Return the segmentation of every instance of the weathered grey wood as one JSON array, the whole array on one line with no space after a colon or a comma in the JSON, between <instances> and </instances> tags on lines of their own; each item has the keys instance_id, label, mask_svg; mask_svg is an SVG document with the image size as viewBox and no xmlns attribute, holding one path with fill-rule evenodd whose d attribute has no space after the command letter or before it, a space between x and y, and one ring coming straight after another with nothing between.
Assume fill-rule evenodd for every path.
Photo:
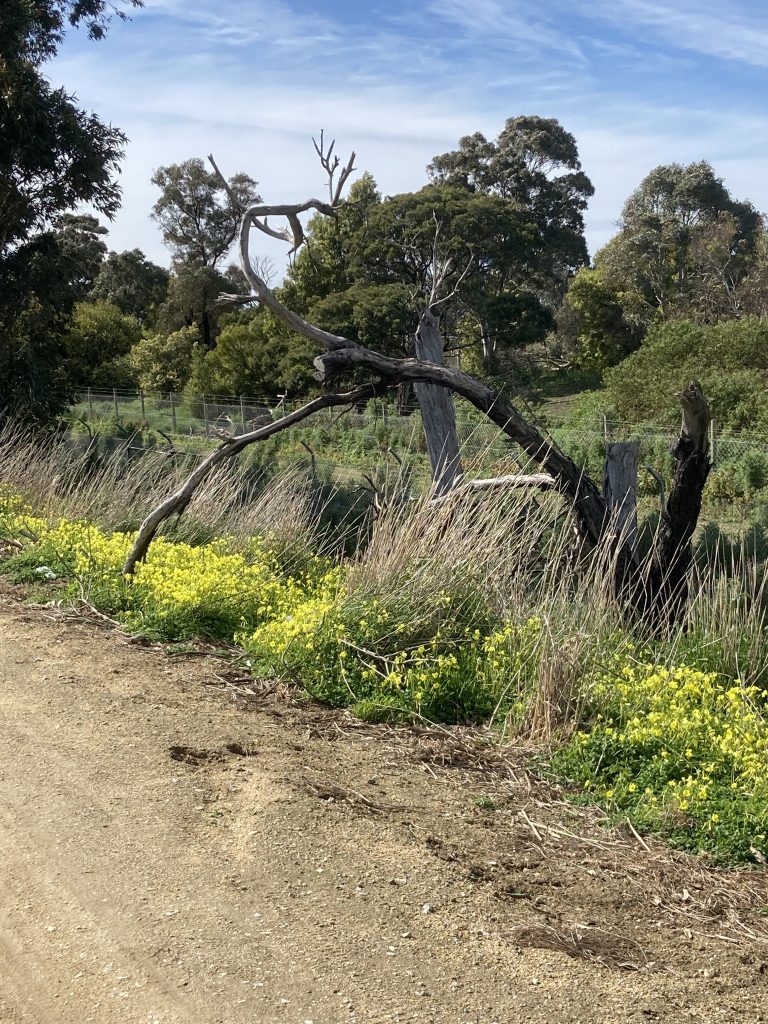
<instances>
[{"instance_id":1,"label":"weathered grey wood","mask_svg":"<svg viewBox=\"0 0 768 1024\"><path fill-rule=\"evenodd\" d=\"M359 346L337 348L314 359L318 379L327 383L352 370L363 367L375 372L384 382L394 384L405 382L429 382L451 390L469 401L524 449L527 455L554 479L554 488L566 497L571 505L582 536L592 547L600 542L606 517L605 501L599 489L580 467L524 419L513 404L496 390L458 369L415 359L393 359Z\"/></svg>"},{"instance_id":2,"label":"weathered grey wood","mask_svg":"<svg viewBox=\"0 0 768 1024\"><path fill-rule=\"evenodd\" d=\"M493 478L486 478L467 480L463 480L446 494L433 498L431 504L445 503L453 498L490 490L503 490L526 489L548 490L554 488L556 481L548 474L541 473L539 474L521 474L505 475Z\"/></svg>"},{"instance_id":3,"label":"weathered grey wood","mask_svg":"<svg viewBox=\"0 0 768 1024\"><path fill-rule=\"evenodd\" d=\"M437 385L428 383L418 383L415 387L416 397L420 408L435 492L437 496L446 494L461 478L462 470L453 396L450 391ZM439 326L439 320L428 308L422 315L415 340L416 358L437 364L444 364L444 348Z\"/></svg>"},{"instance_id":4,"label":"weathered grey wood","mask_svg":"<svg viewBox=\"0 0 768 1024\"><path fill-rule=\"evenodd\" d=\"M302 407L269 424L237 437L227 438L197 466L178 489L151 511L141 524L134 544L123 566L122 575L131 575L139 561L143 560L161 524L174 514L181 515L187 508L196 490L220 463L236 455L247 446L267 438L298 423L322 409L342 405L349 405L375 397L379 390L375 385L366 385L347 393L341 394L327 394L313 400Z\"/></svg>"},{"instance_id":5,"label":"weathered grey wood","mask_svg":"<svg viewBox=\"0 0 768 1024\"><path fill-rule=\"evenodd\" d=\"M639 451L639 443L635 441L606 442L604 468L604 485L603 492L612 529L617 542L628 547L633 554L637 548L637 490Z\"/></svg>"}]
</instances>

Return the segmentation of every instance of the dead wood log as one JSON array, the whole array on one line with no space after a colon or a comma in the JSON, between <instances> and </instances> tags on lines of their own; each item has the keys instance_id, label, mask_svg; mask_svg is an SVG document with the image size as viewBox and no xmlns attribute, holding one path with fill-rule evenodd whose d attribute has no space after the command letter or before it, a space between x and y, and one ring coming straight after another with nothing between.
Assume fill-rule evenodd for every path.
<instances>
[{"instance_id":1,"label":"dead wood log","mask_svg":"<svg viewBox=\"0 0 768 1024\"><path fill-rule=\"evenodd\" d=\"M613 564L616 596L631 615L643 617L653 629L665 628L683 620L688 598L687 580L692 560L692 539L700 514L703 489L711 467L706 447L710 410L699 385L694 381L679 396L683 410L683 424L673 452L675 463L674 481L662 517L652 558L642 566L637 563L634 543L628 543L624 531L616 531L608 503L594 482L580 468L520 415L515 406L493 389L460 370L414 359L392 359L355 345L325 353L314 359L318 379L327 383L361 366L375 372L383 384L394 385L427 381L448 389L468 400L506 433L553 479L552 487L564 496L573 510L579 534L588 549L603 545Z\"/></svg>"},{"instance_id":2,"label":"dead wood log","mask_svg":"<svg viewBox=\"0 0 768 1024\"><path fill-rule=\"evenodd\" d=\"M380 394L381 388L373 384L367 384L347 393L322 395L278 420L243 435L225 438L219 446L197 466L178 489L151 511L141 524L135 541L123 567L123 575L131 575L139 561L143 560L161 524L173 515L182 515L188 506L196 490L220 463L236 455L249 445L265 439L293 426L322 409L368 400Z\"/></svg>"},{"instance_id":3,"label":"dead wood log","mask_svg":"<svg viewBox=\"0 0 768 1024\"><path fill-rule=\"evenodd\" d=\"M688 582L693 556L692 541L701 510L703 490L712 467L707 442L711 410L698 382L693 381L678 395L682 408L683 416L680 434L672 450L674 461L673 483L667 500L662 510L649 569L642 592L644 611L655 627L664 628L680 622L684 616L688 600Z\"/></svg>"},{"instance_id":4,"label":"dead wood log","mask_svg":"<svg viewBox=\"0 0 768 1024\"><path fill-rule=\"evenodd\" d=\"M240 264L256 298L287 326L326 350L314 360L318 378L325 384L354 370L365 369L377 375L383 386L409 384L442 389L464 397L514 440L553 482L553 486L570 504L585 550L607 543L615 567L616 595L633 610L647 612L654 623L676 620L684 613L687 596L687 575L691 562L691 540L700 512L702 490L711 466L705 448L709 409L698 385L693 384L680 395L684 415L682 431L674 450L675 464L674 484L664 509L650 568L637 566L634 543L626 543L623 530L606 536L612 520L609 503L597 485L549 439L523 419L516 407L498 392L462 371L443 365L441 344L439 353L417 348L417 355L430 355L430 359L391 359L355 344L351 340L316 327L282 304L252 264L249 250L252 227L290 242L295 250L305 239L298 215L311 209L334 216L343 185L333 188L333 176L340 162L325 150L322 138L317 152L330 176L330 204L314 199L300 205L252 206L243 212L240 230ZM434 427L435 444L429 446L439 485L442 473L456 481L460 472L456 447L450 440L450 421ZM449 262L440 264L438 256L439 223L435 235L432 289L421 324L439 336L437 307L452 296L437 296L449 270ZM290 227L280 232L267 226L267 216L285 216ZM169 501L172 515L174 500L185 508L189 498L180 492ZM345 181L353 167L353 157L341 175ZM310 415L316 408L305 407L305 415ZM444 432L438 449L438 433Z\"/></svg>"},{"instance_id":5,"label":"dead wood log","mask_svg":"<svg viewBox=\"0 0 768 1024\"><path fill-rule=\"evenodd\" d=\"M544 490L554 489L555 484L554 478L545 472L538 474L519 474L505 475L493 478L484 478L468 480L464 479L447 493L443 495L435 497L430 504L444 503L457 497L461 497L469 494L491 490L533 489Z\"/></svg>"},{"instance_id":6,"label":"dead wood log","mask_svg":"<svg viewBox=\"0 0 768 1024\"><path fill-rule=\"evenodd\" d=\"M326 383L361 367L375 372L384 384L428 382L450 390L466 399L495 423L527 453L553 480L553 488L565 496L573 508L581 533L594 547L601 541L606 514L606 503L599 489L577 464L525 420L511 402L489 386L458 369L415 359L393 359L359 346L350 346L322 354L314 360L318 379Z\"/></svg>"}]
</instances>

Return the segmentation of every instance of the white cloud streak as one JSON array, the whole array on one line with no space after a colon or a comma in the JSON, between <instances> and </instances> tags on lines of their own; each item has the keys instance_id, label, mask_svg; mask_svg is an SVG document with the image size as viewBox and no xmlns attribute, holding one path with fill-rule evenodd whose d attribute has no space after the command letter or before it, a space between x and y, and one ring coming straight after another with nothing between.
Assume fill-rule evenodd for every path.
<instances>
[{"instance_id":1,"label":"white cloud streak","mask_svg":"<svg viewBox=\"0 0 768 1024\"><path fill-rule=\"evenodd\" d=\"M597 189L586 220L591 251L613 234L623 201L651 167L663 162L709 159L737 195L768 209L768 114L715 106L670 105L663 80L646 80L660 98L615 80L602 85L599 76L609 66L654 65L659 74L672 56L668 49L649 50L647 39L628 27L629 38L589 36L582 21L576 31L543 23L532 0L429 0L400 16L395 11L365 31L321 15L296 13L285 1L148 0L147 9L128 26L116 26L105 43L67 52L51 67L51 77L77 92L82 103L121 127L131 139L123 172L124 204L109 239L114 249L141 247L155 260L168 262L160 237L148 214L157 195L149 180L156 167L213 151L225 172L244 170L256 177L266 198L279 202L308 198L323 186L309 140L321 127L337 138L340 153L356 148L359 168L373 172L385 194L414 189L426 183L425 166L434 155L454 147L462 135L478 130L493 138L507 117L527 112L557 117L577 138L584 167ZM694 18L693 4L684 0L674 9L658 0L594 0L589 10L600 18L620 9L626 27L652 17L654 31L673 33L677 15ZM710 8L701 0L698 25L703 33ZM497 48L499 40L521 56L512 62ZM265 250L279 265L285 263L282 246ZM424 24L433 30L425 43Z\"/></svg>"},{"instance_id":2,"label":"white cloud streak","mask_svg":"<svg viewBox=\"0 0 768 1024\"><path fill-rule=\"evenodd\" d=\"M626 30L634 26L651 32L675 48L761 67L768 67L768 10L761 0L750 10L732 0L713 2L709 0L677 0L673 3L656 0L591 0L581 8L585 14L603 18Z\"/></svg>"}]
</instances>

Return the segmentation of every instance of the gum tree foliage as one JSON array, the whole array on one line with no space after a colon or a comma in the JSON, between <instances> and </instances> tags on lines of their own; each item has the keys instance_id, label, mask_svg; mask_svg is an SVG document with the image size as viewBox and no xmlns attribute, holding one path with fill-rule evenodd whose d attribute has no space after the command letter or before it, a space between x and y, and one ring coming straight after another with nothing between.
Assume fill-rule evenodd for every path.
<instances>
[{"instance_id":1,"label":"gum tree foliage","mask_svg":"<svg viewBox=\"0 0 768 1024\"><path fill-rule=\"evenodd\" d=\"M89 298L94 301L105 301L115 306L125 314L136 317L142 324L151 325L156 317L158 308L165 299L168 292L169 272L147 259L140 249L119 252L111 252L100 267L99 273L89 294Z\"/></svg>"},{"instance_id":2,"label":"gum tree foliage","mask_svg":"<svg viewBox=\"0 0 768 1024\"><path fill-rule=\"evenodd\" d=\"M197 350L193 358L191 375L187 384L188 391L193 394L228 395L247 395L276 401L276 393L305 394L316 389L311 366L312 351L306 340L290 336L270 313L261 310L256 316L247 316L226 324L218 335L216 348L207 353Z\"/></svg>"},{"instance_id":3,"label":"gum tree foliage","mask_svg":"<svg viewBox=\"0 0 768 1024\"><path fill-rule=\"evenodd\" d=\"M70 28L82 27L94 41L104 36L111 17L125 17L129 8L142 6L140 0L34 0L4 0L0 8L0 377L4 385L3 407L42 421L62 408L71 393L63 362L62 335L82 281L72 274L71 222L63 228L69 239L56 235L55 220L84 202L109 219L119 207L120 192L116 176L125 141L122 132L80 108L66 90L53 86L45 73L45 65L57 52Z\"/></svg>"},{"instance_id":4,"label":"gum tree foliage","mask_svg":"<svg viewBox=\"0 0 768 1024\"><path fill-rule=\"evenodd\" d=\"M104 387L117 386L117 376L124 377L124 371L120 367L121 362L141 338L141 325L135 317L125 314L110 302L80 302L75 306L64 341L68 367L68 375L76 387L85 387L91 384Z\"/></svg>"},{"instance_id":5,"label":"gum tree foliage","mask_svg":"<svg viewBox=\"0 0 768 1024\"><path fill-rule=\"evenodd\" d=\"M687 165L673 164L660 166L651 171L624 204L620 231L596 256L596 266L601 269L606 284L618 295L627 323L645 330L654 318L666 320L679 316L692 316L705 321L739 314L732 297L753 268L762 228L761 216L749 202L735 200L707 161Z\"/></svg>"},{"instance_id":6,"label":"gum tree foliage","mask_svg":"<svg viewBox=\"0 0 768 1024\"><path fill-rule=\"evenodd\" d=\"M627 321L619 294L606 283L603 266L580 269L571 283L562 305L556 315L558 339L576 365L591 370L602 370L619 362L638 347L642 338L641 328Z\"/></svg>"},{"instance_id":7,"label":"gum tree foliage","mask_svg":"<svg viewBox=\"0 0 768 1024\"><path fill-rule=\"evenodd\" d=\"M457 150L435 157L427 171L434 182L455 185L474 193L495 197L509 203L522 212L537 234L536 284L544 291L559 296L570 274L587 263L583 213L595 189L581 167L575 138L555 119L547 119L536 116L509 118L495 141L489 141L480 133L462 137Z\"/></svg>"},{"instance_id":8,"label":"gum tree foliage","mask_svg":"<svg viewBox=\"0 0 768 1024\"><path fill-rule=\"evenodd\" d=\"M56 221L56 236L63 260L70 266L70 282L73 295L78 302L85 300L92 288L102 266L107 249L104 238L109 232L95 217L85 214L64 214Z\"/></svg>"},{"instance_id":9,"label":"gum tree foliage","mask_svg":"<svg viewBox=\"0 0 768 1024\"><path fill-rule=\"evenodd\" d=\"M458 150L436 157L427 169L432 182L417 192L383 198L369 174L354 184L334 221L318 215L310 224L308 246L297 255L284 295L286 302L328 329L343 327L357 341L396 355L409 351L425 293L431 288L436 232L442 266L449 260L452 266L443 283L444 290L456 289L449 309L443 309L442 326L446 344L478 344L487 370L494 370L500 352L541 339L552 326L552 307L559 302L568 276L588 259L583 236L583 211L593 188L581 170L575 140L557 122L530 117L510 119L495 143L478 134L461 139Z\"/></svg>"},{"instance_id":10,"label":"gum tree foliage","mask_svg":"<svg viewBox=\"0 0 768 1024\"><path fill-rule=\"evenodd\" d=\"M227 257L236 236L241 210L259 199L256 182L245 174L234 174L225 187L217 175L207 170L201 158L193 158L181 163L159 168L152 177L152 183L161 190L153 209L153 217L160 226L164 241L172 255L173 275L170 282L168 299L159 316L160 322L174 329L195 323L199 326L203 348L210 351L216 344L216 319L215 298L222 291L231 290L232 283L222 280L221 265Z\"/></svg>"},{"instance_id":11,"label":"gum tree foliage","mask_svg":"<svg viewBox=\"0 0 768 1024\"><path fill-rule=\"evenodd\" d=\"M182 328L169 334L158 334L144 337L133 346L129 355L129 361L139 386L148 391L171 392L180 392L185 387L195 355L199 351L200 341L199 330L195 327L191 326Z\"/></svg>"}]
</instances>

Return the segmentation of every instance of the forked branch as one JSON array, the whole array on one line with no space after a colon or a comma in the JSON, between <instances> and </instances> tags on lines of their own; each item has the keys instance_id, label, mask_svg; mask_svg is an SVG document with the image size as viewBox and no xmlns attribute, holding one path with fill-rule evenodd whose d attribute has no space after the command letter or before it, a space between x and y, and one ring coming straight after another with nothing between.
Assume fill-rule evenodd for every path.
<instances>
[{"instance_id":1,"label":"forked branch","mask_svg":"<svg viewBox=\"0 0 768 1024\"><path fill-rule=\"evenodd\" d=\"M141 524L134 544L124 564L122 572L126 576L133 574L138 562L144 559L151 543L162 523L175 514L179 516L186 510L196 490L210 475L220 463L235 456L247 446L263 440L295 425L320 410L341 405L353 405L377 396L382 389L373 384L368 384L346 393L324 394L276 421L236 437L224 439L221 444L196 467L179 488L152 511Z\"/></svg>"},{"instance_id":2,"label":"forked branch","mask_svg":"<svg viewBox=\"0 0 768 1024\"><path fill-rule=\"evenodd\" d=\"M352 152L346 165L342 168L338 181L334 184L335 175L340 165L340 158L334 154L335 140L332 140L327 150L325 149L324 130L320 130L320 144L313 138L313 145L320 161L321 165L328 175L329 196L331 204L334 208L339 204L345 184L355 169L354 164L356 153Z\"/></svg>"}]
</instances>

